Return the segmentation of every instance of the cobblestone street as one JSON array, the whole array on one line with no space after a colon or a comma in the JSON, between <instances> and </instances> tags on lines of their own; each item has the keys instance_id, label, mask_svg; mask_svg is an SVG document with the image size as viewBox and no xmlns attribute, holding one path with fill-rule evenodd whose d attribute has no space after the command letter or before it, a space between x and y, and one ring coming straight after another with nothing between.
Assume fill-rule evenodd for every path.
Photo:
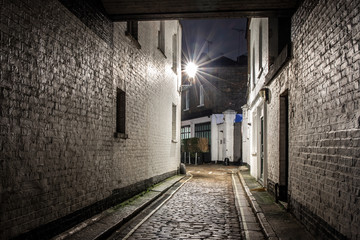
<instances>
[{"instance_id":1,"label":"cobblestone street","mask_svg":"<svg viewBox=\"0 0 360 240\"><path fill-rule=\"evenodd\" d=\"M128 239L241 239L240 223L235 204L231 178L231 172L236 171L236 167L227 167L219 165L205 165L201 166L188 166L187 169L194 177L189 181L162 207L132 234Z\"/></svg>"}]
</instances>

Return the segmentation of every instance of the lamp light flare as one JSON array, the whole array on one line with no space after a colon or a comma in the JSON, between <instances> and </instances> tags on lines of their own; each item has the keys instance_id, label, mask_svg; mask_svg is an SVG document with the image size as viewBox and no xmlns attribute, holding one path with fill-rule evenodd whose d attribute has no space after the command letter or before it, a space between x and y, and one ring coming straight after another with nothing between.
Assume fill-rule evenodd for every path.
<instances>
[{"instance_id":1,"label":"lamp light flare","mask_svg":"<svg viewBox=\"0 0 360 240\"><path fill-rule=\"evenodd\" d=\"M191 62L189 62L186 67L185 70L187 74L190 78L194 78L196 74L198 67L195 63Z\"/></svg>"}]
</instances>

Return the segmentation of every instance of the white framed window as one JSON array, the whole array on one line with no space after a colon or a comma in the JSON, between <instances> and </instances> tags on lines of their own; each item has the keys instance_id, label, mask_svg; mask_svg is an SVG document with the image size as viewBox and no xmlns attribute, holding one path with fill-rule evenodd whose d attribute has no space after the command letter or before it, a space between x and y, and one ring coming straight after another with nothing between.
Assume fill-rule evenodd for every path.
<instances>
[{"instance_id":1,"label":"white framed window","mask_svg":"<svg viewBox=\"0 0 360 240\"><path fill-rule=\"evenodd\" d=\"M190 101L189 96L189 91L186 91L185 94L185 107L184 111L190 110L189 109L189 99Z\"/></svg>"},{"instance_id":2,"label":"white framed window","mask_svg":"<svg viewBox=\"0 0 360 240\"><path fill-rule=\"evenodd\" d=\"M173 35L172 44L172 64L173 62L172 67L173 71L177 74L177 64L178 66L177 62L178 54L177 55L178 50L177 43L177 35L175 34Z\"/></svg>"},{"instance_id":3,"label":"white framed window","mask_svg":"<svg viewBox=\"0 0 360 240\"><path fill-rule=\"evenodd\" d=\"M199 92L199 106L203 106L204 104L204 90L203 85L200 85Z\"/></svg>"},{"instance_id":4,"label":"white framed window","mask_svg":"<svg viewBox=\"0 0 360 240\"><path fill-rule=\"evenodd\" d=\"M191 127L189 126L184 126L182 127L181 128L181 139L186 139L191 138Z\"/></svg>"}]
</instances>

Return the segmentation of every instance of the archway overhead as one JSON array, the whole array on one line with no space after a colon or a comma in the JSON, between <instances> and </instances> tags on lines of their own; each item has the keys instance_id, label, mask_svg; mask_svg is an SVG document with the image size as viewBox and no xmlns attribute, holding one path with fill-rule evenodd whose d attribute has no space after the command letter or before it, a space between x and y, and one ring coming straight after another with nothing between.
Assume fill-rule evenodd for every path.
<instances>
[{"instance_id":1,"label":"archway overhead","mask_svg":"<svg viewBox=\"0 0 360 240\"><path fill-rule=\"evenodd\" d=\"M224 18L247 17L270 17L274 16L283 17L291 16L299 4L300 0L184 0L180 1L168 0L102 0L105 10L113 21L140 20L170 19L201 18Z\"/></svg>"}]
</instances>

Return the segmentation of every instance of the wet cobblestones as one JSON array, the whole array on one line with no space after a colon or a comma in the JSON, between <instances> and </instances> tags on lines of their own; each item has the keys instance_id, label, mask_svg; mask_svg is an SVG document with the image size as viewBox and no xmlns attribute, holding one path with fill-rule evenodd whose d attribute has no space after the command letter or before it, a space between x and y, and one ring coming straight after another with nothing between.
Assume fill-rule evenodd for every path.
<instances>
[{"instance_id":1,"label":"wet cobblestones","mask_svg":"<svg viewBox=\"0 0 360 240\"><path fill-rule=\"evenodd\" d=\"M231 179L231 172L236 169L232 167L204 165L200 167L188 167L187 171L193 173L193 178L189 181L161 208L134 232L128 239L241 239L240 225L235 205Z\"/></svg>"}]
</instances>

